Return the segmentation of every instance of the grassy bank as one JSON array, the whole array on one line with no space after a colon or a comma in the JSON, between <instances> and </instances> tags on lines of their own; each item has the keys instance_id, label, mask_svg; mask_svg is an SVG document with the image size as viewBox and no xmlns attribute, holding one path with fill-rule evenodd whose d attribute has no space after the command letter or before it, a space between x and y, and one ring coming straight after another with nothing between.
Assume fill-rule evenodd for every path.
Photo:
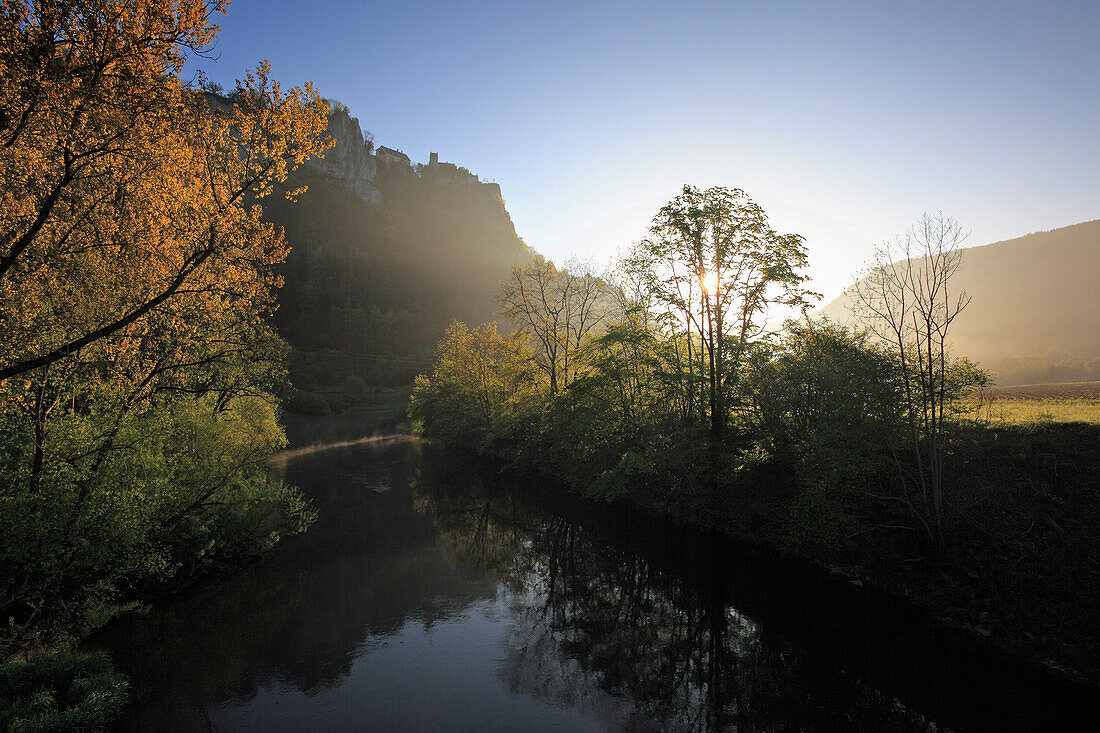
<instances>
[{"instance_id":1,"label":"grassy bank","mask_svg":"<svg viewBox=\"0 0 1100 733\"><path fill-rule=\"evenodd\" d=\"M0 730L25 733L36 731L104 730L118 715L127 699L128 685L124 677L115 671L105 653L34 651L0 664Z\"/></svg>"}]
</instances>

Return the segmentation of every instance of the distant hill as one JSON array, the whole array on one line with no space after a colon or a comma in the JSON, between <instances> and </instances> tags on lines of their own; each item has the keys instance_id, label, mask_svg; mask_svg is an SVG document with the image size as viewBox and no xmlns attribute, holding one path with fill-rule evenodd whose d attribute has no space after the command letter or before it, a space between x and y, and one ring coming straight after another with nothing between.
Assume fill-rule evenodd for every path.
<instances>
[{"instance_id":1,"label":"distant hill","mask_svg":"<svg viewBox=\"0 0 1100 733\"><path fill-rule=\"evenodd\" d=\"M953 326L952 345L955 354L967 356L994 370L1001 384L1043 383L1100 379L1100 219L966 250L953 287L966 290L973 300ZM822 308L820 312L840 322L850 321L851 289Z\"/></svg>"},{"instance_id":2,"label":"distant hill","mask_svg":"<svg viewBox=\"0 0 1100 733\"><path fill-rule=\"evenodd\" d=\"M371 384L403 384L426 366L445 328L455 319L479 323L495 316L491 295L510 267L531 257L531 251L517 235L496 183L484 183L464 168L432 158L428 164L415 165L401 152L382 147L377 150L343 106L333 105L328 128L337 144L321 161L313 161L294 173L286 187L310 186L295 204L275 195L264 200L264 218L284 228L291 252L280 273L285 277L273 323L294 349L291 365L292 382L305 389L324 393L354 375Z\"/></svg>"}]
</instances>

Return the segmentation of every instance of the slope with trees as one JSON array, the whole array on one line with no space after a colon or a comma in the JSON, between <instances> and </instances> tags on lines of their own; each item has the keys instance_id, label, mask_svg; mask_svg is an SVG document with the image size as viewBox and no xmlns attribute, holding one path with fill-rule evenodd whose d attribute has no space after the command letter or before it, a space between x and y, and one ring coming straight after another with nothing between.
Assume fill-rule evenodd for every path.
<instances>
[{"instance_id":1,"label":"slope with trees","mask_svg":"<svg viewBox=\"0 0 1100 733\"><path fill-rule=\"evenodd\" d=\"M285 346L266 323L278 280L272 268L286 256L285 242L256 205L298 165L326 148L324 106L310 86L283 90L264 63L237 85L231 109L211 112L203 96L178 77L187 53L210 47L218 29L213 20L223 3L144 1L115 4L4 2L0 15L0 424L0 615L5 621L0 650L6 653L34 644L63 643L110 616L122 604L220 567L237 564L309 523L309 508L296 490L269 474L265 461L284 441L272 393L283 379Z\"/></svg>"},{"instance_id":2,"label":"slope with trees","mask_svg":"<svg viewBox=\"0 0 1100 733\"><path fill-rule=\"evenodd\" d=\"M954 278L958 288L970 293L973 302L953 325L950 347L990 367L1001 385L1100 380L1100 290L1095 286L1100 279L1100 221L1093 221L986 245L961 249L961 260ZM856 302L857 285L822 308L822 314L841 323L851 322L851 309Z\"/></svg>"}]
</instances>

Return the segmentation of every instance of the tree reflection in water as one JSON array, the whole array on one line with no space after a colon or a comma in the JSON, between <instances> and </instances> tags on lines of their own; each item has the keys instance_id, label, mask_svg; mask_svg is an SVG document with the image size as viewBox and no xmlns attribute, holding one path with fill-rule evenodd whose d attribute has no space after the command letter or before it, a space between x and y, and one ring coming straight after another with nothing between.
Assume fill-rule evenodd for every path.
<instances>
[{"instance_id":1,"label":"tree reflection in water","mask_svg":"<svg viewBox=\"0 0 1100 733\"><path fill-rule=\"evenodd\" d=\"M929 622L908 606L853 591L845 584L713 536L681 530L642 512L593 507L477 462L418 443L383 448L359 447L313 453L286 462L287 480L300 485L316 504L320 519L309 532L285 542L247 571L174 598L146 613L119 619L90 643L106 648L133 684L133 702L123 727L133 730L241 729L449 729L759 730L1090 729L1089 690L1009 659L962 635Z\"/></svg>"},{"instance_id":2,"label":"tree reflection in water","mask_svg":"<svg viewBox=\"0 0 1100 733\"><path fill-rule=\"evenodd\" d=\"M840 728L888 730L924 730L936 727L923 716L840 669L820 667L778 635L771 635L728 603L726 583L714 573L682 575L649 559L668 550L658 535L651 542L615 543L612 537L615 520L594 512L562 512L560 506L548 507L536 493L517 492L490 476L474 474L450 461L428 459L418 466L415 493L417 510L431 515L442 544L470 575L490 573L509 589L511 626L499 674L510 689L545 699L558 707L589 709L613 728L705 731Z\"/></svg>"}]
</instances>

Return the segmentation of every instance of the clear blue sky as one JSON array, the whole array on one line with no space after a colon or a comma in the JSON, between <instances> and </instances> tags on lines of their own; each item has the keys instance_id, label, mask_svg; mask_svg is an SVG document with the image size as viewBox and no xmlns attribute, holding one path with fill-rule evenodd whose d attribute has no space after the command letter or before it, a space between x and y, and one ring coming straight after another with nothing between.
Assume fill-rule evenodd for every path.
<instances>
[{"instance_id":1,"label":"clear blue sky","mask_svg":"<svg viewBox=\"0 0 1100 733\"><path fill-rule=\"evenodd\" d=\"M974 246L1100 217L1100 2L850 3L380 2L297 2L237 0L224 19L214 58L191 63L227 86L262 59L270 59L277 79L294 84L311 78L323 96L342 100L379 142L425 162L430 150L500 184L518 231L528 244L559 262L574 253L607 262L618 248L641 236L656 210L685 184L740 187L765 207L777 229L807 236L816 286L830 299L846 286L878 241L901 232L924 210L942 210L971 229Z\"/></svg>"}]
</instances>

